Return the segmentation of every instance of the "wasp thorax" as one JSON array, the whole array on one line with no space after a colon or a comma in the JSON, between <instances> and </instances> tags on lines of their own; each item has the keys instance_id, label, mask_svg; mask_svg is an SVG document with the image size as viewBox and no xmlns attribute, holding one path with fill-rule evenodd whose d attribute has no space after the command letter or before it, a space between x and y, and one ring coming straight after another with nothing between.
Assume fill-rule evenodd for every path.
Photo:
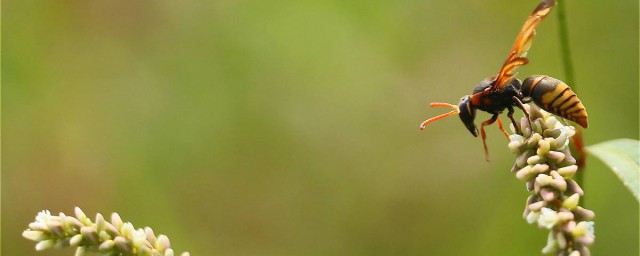
<instances>
[{"instance_id":1,"label":"wasp thorax","mask_svg":"<svg viewBox=\"0 0 640 256\"><path fill-rule=\"evenodd\" d=\"M492 77L488 77L481 81L479 83L474 89L473 92L473 94L484 91L485 89L490 87L495 80L495 76L490 76Z\"/></svg>"},{"instance_id":2,"label":"wasp thorax","mask_svg":"<svg viewBox=\"0 0 640 256\"><path fill-rule=\"evenodd\" d=\"M461 98L460 102L458 106L459 112L459 116L461 120L465 126L473 135L477 137L478 135L478 129L476 125L474 123L476 111L476 109L471 106L470 96L466 96L462 98Z\"/></svg>"}]
</instances>

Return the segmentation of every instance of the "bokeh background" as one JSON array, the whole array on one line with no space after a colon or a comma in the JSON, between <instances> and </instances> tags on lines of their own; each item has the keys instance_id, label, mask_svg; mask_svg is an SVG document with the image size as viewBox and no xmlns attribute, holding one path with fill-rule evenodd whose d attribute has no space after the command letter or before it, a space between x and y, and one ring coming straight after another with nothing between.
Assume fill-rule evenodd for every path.
<instances>
[{"instance_id":1,"label":"bokeh background","mask_svg":"<svg viewBox=\"0 0 640 256\"><path fill-rule=\"evenodd\" d=\"M78 205L90 215L115 212L138 227L151 226L158 233L168 234L175 249L198 255L538 255L548 235L520 217L527 195L524 184L509 172L514 159L497 127L487 128L491 162L484 161L481 139L472 137L456 117L444 120L419 133L418 123L447 110L427 108L430 101L457 102L462 95L469 94L478 81L497 72L527 15L538 2L501 0L437 1L350 1L334 0L312 1L188 1L150 0L130 1L3 1L2 41L2 255L72 255L72 250L34 252L34 243L21 238L21 232L40 209L69 213ZM587 144L623 137L639 139L638 0L588 1L567 0L567 12L578 94L589 110L590 126L585 135ZM638 203L609 170L595 158L589 160L585 183L586 206L597 213L594 255L638 255ZM529 56L532 63L519 69L520 75L545 74L563 79L555 10L540 26ZM483 112L478 120L490 118Z\"/></svg>"}]
</instances>

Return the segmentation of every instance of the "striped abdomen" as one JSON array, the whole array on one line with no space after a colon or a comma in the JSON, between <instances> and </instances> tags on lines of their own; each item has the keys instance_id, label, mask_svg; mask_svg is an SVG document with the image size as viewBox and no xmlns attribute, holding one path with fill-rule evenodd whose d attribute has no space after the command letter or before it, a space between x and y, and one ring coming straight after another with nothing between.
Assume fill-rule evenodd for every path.
<instances>
[{"instance_id":1,"label":"striped abdomen","mask_svg":"<svg viewBox=\"0 0 640 256\"><path fill-rule=\"evenodd\" d=\"M548 76L540 75L527 77L522 84L521 90L524 97L530 97L538 106L547 111L559 116L575 122L583 127L588 127L587 114L585 107L577 96L567 84L557 79Z\"/></svg>"}]
</instances>

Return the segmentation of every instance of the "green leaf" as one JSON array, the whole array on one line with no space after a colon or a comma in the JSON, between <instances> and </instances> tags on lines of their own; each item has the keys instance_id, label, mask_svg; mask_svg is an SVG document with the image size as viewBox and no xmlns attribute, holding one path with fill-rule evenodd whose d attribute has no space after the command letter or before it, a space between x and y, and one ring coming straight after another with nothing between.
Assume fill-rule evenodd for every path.
<instances>
[{"instance_id":1,"label":"green leaf","mask_svg":"<svg viewBox=\"0 0 640 256\"><path fill-rule=\"evenodd\" d=\"M627 188L634 194L638 201L640 201L640 141L632 139L616 139L589 146L587 147L587 151L601 160L616 174Z\"/></svg>"}]
</instances>

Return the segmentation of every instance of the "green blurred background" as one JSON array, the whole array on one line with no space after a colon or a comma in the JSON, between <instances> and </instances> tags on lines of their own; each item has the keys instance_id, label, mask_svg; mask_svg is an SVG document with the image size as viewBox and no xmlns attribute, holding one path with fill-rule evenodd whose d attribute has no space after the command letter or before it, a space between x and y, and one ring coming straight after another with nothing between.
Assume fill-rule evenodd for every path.
<instances>
[{"instance_id":1,"label":"green blurred background","mask_svg":"<svg viewBox=\"0 0 640 256\"><path fill-rule=\"evenodd\" d=\"M78 205L88 214L118 212L137 227L150 226L158 233L168 234L176 251L188 250L194 255L537 255L546 242L546 233L521 218L527 194L524 184L509 172L514 159L497 127L488 127L488 141L492 162L484 162L481 140L470 135L457 118L444 119L419 133L418 123L447 110L427 108L430 101L456 102L481 80L497 72L527 15L538 2L501 0L473 1L289 1L170 1L166 0L116 1L3 1L2 38L2 143L2 255L73 255L71 250L34 252L34 244L19 235L40 209L70 213ZM590 126L585 135L587 144L623 137L639 138L638 0L588 1L569 0L566 4L578 94L589 110ZM586 177L587 207L597 212L594 255L638 255L638 202L596 158L589 159ZM519 69L520 75L547 74L563 80L555 10L539 27L538 36L529 54L531 63ZM477 119L488 119L484 112Z\"/></svg>"}]
</instances>

